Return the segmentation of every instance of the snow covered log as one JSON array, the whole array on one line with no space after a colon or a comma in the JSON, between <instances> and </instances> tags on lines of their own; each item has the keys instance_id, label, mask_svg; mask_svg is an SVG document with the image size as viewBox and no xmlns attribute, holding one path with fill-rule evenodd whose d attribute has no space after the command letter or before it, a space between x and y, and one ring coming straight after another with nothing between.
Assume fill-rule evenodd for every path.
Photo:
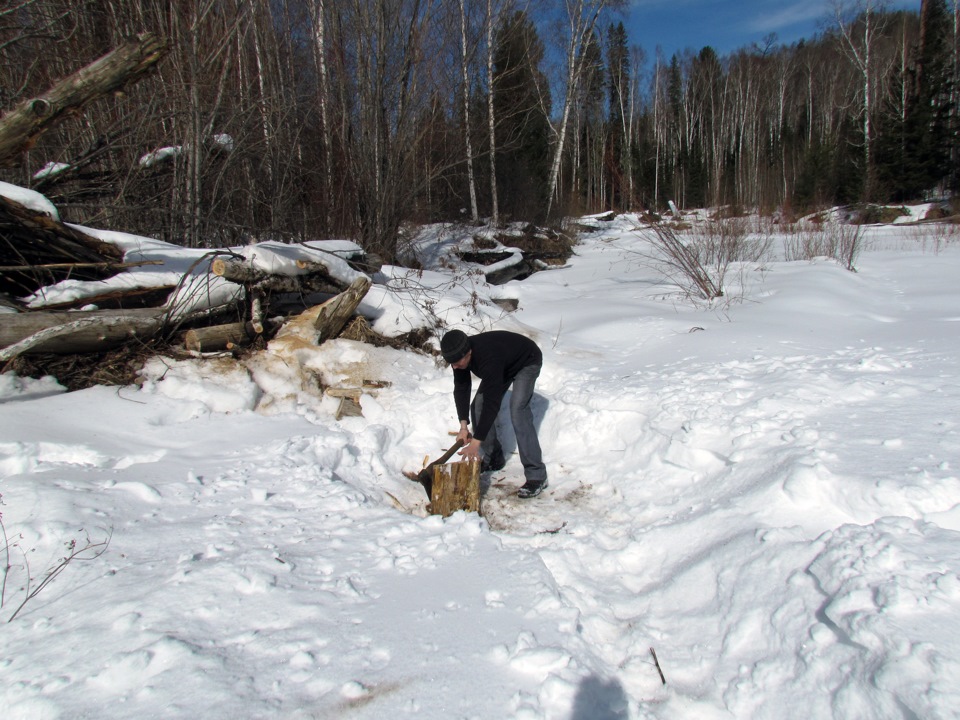
<instances>
[{"instance_id":1,"label":"snow covered log","mask_svg":"<svg viewBox=\"0 0 960 720\"><path fill-rule=\"evenodd\" d=\"M49 90L38 97L24 101L0 118L0 163L9 164L21 153L30 149L42 134L70 115L75 115L91 101L117 91L138 80L154 68L167 52L167 45L161 38L151 33L144 33L57 83Z\"/></svg>"},{"instance_id":2,"label":"snow covered log","mask_svg":"<svg viewBox=\"0 0 960 720\"><path fill-rule=\"evenodd\" d=\"M42 312L22 313L4 313L0 326L0 362L5 362L22 354L48 353L63 354L106 351L134 337L145 339L152 337L163 327L165 310L152 308L140 310L46 313Z\"/></svg>"},{"instance_id":3,"label":"snow covered log","mask_svg":"<svg viewBox=\"0 0 960 720\"><path fill-rule=\"evenodd\" d=\"M311 263L306 274L300 275L270 274L250 266L247 262L217 257L211 264L211 272L215 275L247 287L254 293L296 293L300 294L321 293L338 294L346 288L345 284L332 276L326 267L318 263Z\"/></svg>"},{"instance_id":4,"label":"snow covered log","mask_svg":"<svg viewBox=\"0 0 960 720\"><path fill-rule=\"evenodd\" d=\"M242 322L195 328L184 332L183 342L186 349L192 352L217 352L235 347L248 345L262 330L258 331L252 323Z\"/></svg>"},{"instance_id":5,"label":"snow covered log","mask_svg":"<svg viewBox=\"0 0 960 720\"><path fill-rule=\"evenodd\" d=\"M0 233L5 241L0 244L0 292L7 293L14 297L29 295L45 285L52 284L68 277L81 280L101 280L116 274L126 267L120 249L61 221L48 213L28 206L8 197L0 195Z\"/></svg>"}]
</instances>

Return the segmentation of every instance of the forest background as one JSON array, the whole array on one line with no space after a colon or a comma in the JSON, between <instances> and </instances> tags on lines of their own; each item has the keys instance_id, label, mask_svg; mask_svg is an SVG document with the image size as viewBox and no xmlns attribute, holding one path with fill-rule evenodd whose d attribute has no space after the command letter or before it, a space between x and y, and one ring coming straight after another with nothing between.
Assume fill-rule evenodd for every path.
<instances>
[{"instance_id":1,"label":"forest background","mask_svg":"<svg viewBox=\"0 0 960 720\"><path fill-rule=\"evenodd\" d=\"M754 209L786 219L835 204L900 202L956 196L960 175L960 44L958 0L921 0L919 11L893 10L878 0L836 0L819 34L790 45L779 44L776 38L720 56L710 46L671 55L632 45L622 21L625 3L614 0L279 0L135 0L0 0L0 110L8 111L136 35L149 32L162 37L169 51L157 70L115 98L99 100L46 134L11 167L0 168L0 179L39 191L50 198L69 222L137 233L192 247L215 247L269 239L292 241L347 236L388 261L396 259L408 223L444 221L553 221L572 214L645 209L657 213L667 206Z\"/></svg>"}]
</instances>

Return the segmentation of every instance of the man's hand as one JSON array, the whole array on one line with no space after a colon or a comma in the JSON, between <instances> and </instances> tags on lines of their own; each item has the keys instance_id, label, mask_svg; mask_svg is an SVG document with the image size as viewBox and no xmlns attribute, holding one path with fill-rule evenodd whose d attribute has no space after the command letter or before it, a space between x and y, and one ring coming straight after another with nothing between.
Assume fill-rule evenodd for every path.
<instances>
[{"instance_id":1,"label":"man's hand","mask_svg":"<svg viewBox=\"0 0 960 720\"><path fill-rule=\"evenodd\" d=\"M468 423L465 421L461 421L460 429L455 439L465 444L470 440L471 436L468 427Z\"/></svg>"},{"instance_id":2,"label":"man's hand","mask_svg":"<svg viewBox=\"0 0 960 720\"><path fill-rule=\"evenodd\" d=\"M480 457L479 457L481 441L474 438L471 438L463 448L459 451L459 455L465 460L475 460L479 461Z\"/></svg>"}]
</instances>

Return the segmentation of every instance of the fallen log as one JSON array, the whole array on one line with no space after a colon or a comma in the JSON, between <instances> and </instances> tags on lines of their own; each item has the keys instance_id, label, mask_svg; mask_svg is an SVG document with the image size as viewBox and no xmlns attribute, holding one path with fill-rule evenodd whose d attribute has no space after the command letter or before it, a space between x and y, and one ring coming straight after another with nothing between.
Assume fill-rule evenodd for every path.
<instances>
[{"instance_id":1,"label":"fallen log","mask_svg":"<svg viewBox=\"0 0 960 720\"><path fill-rule=\"evenodd\" d=\"M75 312L48 312L42 311L10 313L0 314L0 348L11 346L39 332L50 328L69 324L81 319L114 323L116 319L127 319L132 326L140 327L146 322L162 318L164 312L163 308L147 308L119 312L102 310ZM54 352L48 349L43 352Z\"/></svg>"},{"instance_id":2,"label":"fallen log","mask_svg":"<svg viewBox=\"0 0 960 720\"><path fill-rule=\"evenodd\" d=\"M86 263L61 263L39 264L12 266L0 266L0 272L44 270L64 269L68 270L87 269L92 268L104 270L118 270L149 265L162 265L164 261L138 261L134 262L112 263L108 262Z\"/></svg>"},{"instance_id":3,"label":"fallen log","mask_svg":"<svg viewBox=\"0 0 960 720\"><path fill-rule=\"evenodd\" d=\"M186 331L183 336L184 347L190 352L218 352L248 345L257 337L263 333L263 326L258 330L256 325L251 322L239 322L195 328Z\"/></svg>"},{"instance_id":4,"label":"fallen log","mask_svg":"<svg viewBox=\"0 0 960 720\"><path fill-rule=\"evenodd\" d=\"M70 225L65 224L45 213L30 208L10 198L0 195L0 225L6 234L14 233L12 248L3 251L4 258L13 250L17 257L24 259L32 265L45 263L66 262L99 264L122 262L123 252L115 246L89 235Z\"/></svg>"},{"instance_id":5,"label":"fallen log","mask_svg":"<svg viewBox=\"0 0 960 720\"><path fill-rule=\"evenodd\" d=\"M0 196L0 234L4 241L0 246L0 291L16 296L28 295L43 286L67 277L84 280L100 280L115 274L123 268L123 252L117 247L85 233L75 227L63 223L46 213L26 206L5 196Z\"/></svg>"},{"instance_id":6,"label":"fallen log","mask_svg":"<svg viewBox=\"0 0 960 720\"><path fill-rule=\"evenodd\" d=\"M247 262L225 258L216 258L211 264L211 273L232 282L246 286L254 293L295 293L299 294L324 293L335 295L346 289L346 284L332 277L326 267L319 263L311 263L307 274L299 275L270 274L252 267Z\"/></svg>"},{"instance_id":7,"label":"fallen log","mask_svg":"<svg viewBox=\"0 0 960 720\"><path fill-rule=\"evenodd\" d=\"M167 43L153 33L144 33L60 81L44 94L22 102L0 119L0 163L8 164L17 156L32 147L41 135L65 118L78 113L91 101L119 90L137 81L153 69L167 52Z\"/></svg>"},{"instance_id":8,"label":"fallen log","mask_svg":"<svg viewBox=\"0 0 960 720\"><path fill-rule=\"evenodd\" d=\"M243 261L218 257L212 261L210 268L212 273L227 280L241 284L248 284L257 282L262 280L268 275Z\"/></svg>"},{"instance_id":9,"label":"fallen log","mask_svg":"<svg viewBox=\"0 0 960 720\"><path fill-rule=\"evenodd\" d=\"M176 286L170 285L162 285L154 287L114 290L106 293L79 298L58 303L43 304L42 309L48 311L73 310L95 305L97 310L129 310L147 308L154 308L164 305Z\"/></svg>"},{"instance_id":10,"label":"fallen log","mask_svg":"<svg viewBox=\"0 0 960 720\"><path fill-rule=\"evenodd\" d=\"M154 309L150 314L130 314L116 315L77 313L63 313L67 318L58 323L46 326L27 335L12 344L6 344L0 352L0 362L6 362L24 353L48 353L61 354L103 351L136 337L144 339L154 336L163 326L163 312ZM37 314L31 313L5 315L0 327L5 335L17 319Z\"/></svg>"}]
</instances>

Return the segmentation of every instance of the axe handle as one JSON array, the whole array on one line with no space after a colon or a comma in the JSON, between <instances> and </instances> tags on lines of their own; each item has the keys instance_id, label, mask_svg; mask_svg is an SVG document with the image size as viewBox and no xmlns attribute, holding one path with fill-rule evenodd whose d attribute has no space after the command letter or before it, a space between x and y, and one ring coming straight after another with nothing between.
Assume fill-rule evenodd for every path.
<instances>
[{"instance_id":1,"label":"axe handle","mask_svg":"<svg viewBox=\"0 0 960 720\"><path fill-rule=\"evenodd\" d=\"M464 445L463 441L457 440L441 457L427 466L428 468L439 464L445 464L456 451Z\"/></svg>"}]
</instances>

